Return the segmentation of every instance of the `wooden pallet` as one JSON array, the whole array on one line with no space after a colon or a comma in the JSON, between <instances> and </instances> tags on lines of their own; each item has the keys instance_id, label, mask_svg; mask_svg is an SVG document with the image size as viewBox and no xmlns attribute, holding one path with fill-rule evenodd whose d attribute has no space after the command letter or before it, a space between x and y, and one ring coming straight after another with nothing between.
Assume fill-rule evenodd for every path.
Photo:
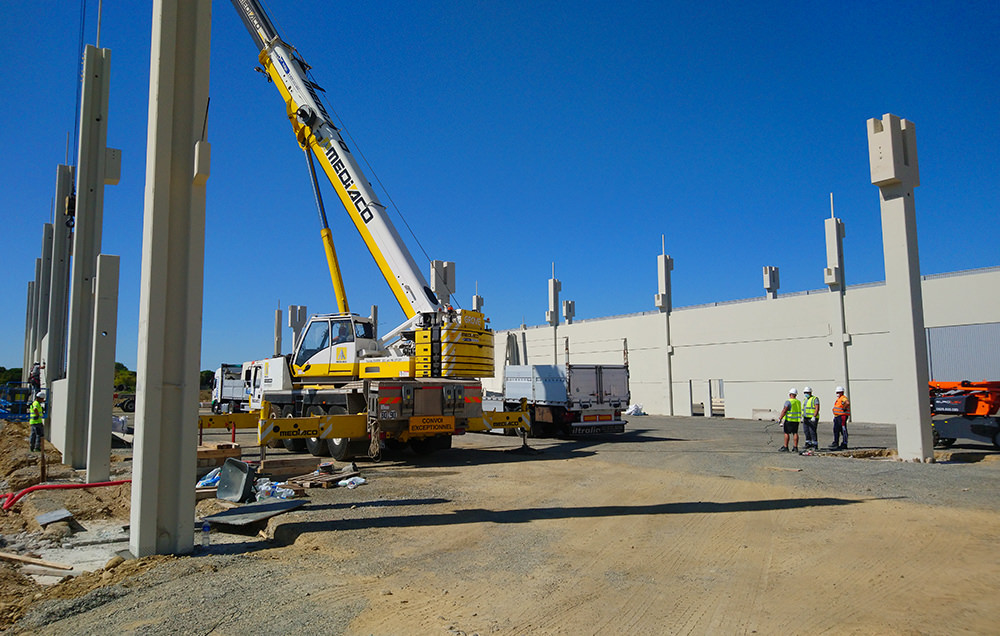
<instances>
[{"instance_id":1,"label":"wooden pallet","mask_svg":"<svg viewBox=\"0 0 1000 636\"><path fill-rule=\"evenodd\" d=\"M286 483L303 487L304 488L332 488L337 487L339 481L361 475L358 471L335 473L328 473L317 471L304 475L287 479Z\"/></svg>"}]
</instances>

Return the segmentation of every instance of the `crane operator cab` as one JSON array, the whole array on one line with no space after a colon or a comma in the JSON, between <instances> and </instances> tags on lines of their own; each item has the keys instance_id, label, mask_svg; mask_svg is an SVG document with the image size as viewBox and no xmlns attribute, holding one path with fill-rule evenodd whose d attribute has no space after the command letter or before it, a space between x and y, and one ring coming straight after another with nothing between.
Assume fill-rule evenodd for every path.
<instances>
[{"instance_id":1,"label":"crane operator cab","mask_svg":"<svg viewBox=\"0 0 1000 636\"><path fill-rule=\"evenodd\" d=\"M366 357L387 354L375 337L373 325L371 319L351 314L327 314L312 317L300 341L291 361L293 375L299 377L359 377L359 362Z\"/></svg>"}]
</instances>

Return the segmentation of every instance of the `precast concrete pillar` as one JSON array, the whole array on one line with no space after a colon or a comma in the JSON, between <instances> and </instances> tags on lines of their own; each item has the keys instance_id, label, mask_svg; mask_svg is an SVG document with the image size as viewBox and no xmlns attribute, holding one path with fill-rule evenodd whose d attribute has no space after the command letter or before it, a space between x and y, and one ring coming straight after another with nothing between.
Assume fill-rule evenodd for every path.
<instances>
[{"instance_id":1,"label":"precast concrete pillar","mask_svg":"<svg viewBox=\"0 0 1000 636\"><path fill-rule=\"evenodd\" d=\"M132 493L130 549L134 556L189 553L193 548L194 489L196 461L201 321L203 298L206 181L209 176L210 147L206 140L209 96L209 60L211 17L211 0L153 0L151 57L139 329L136 425Z\"/></svg>"},{"instance_id":2,"label":"precast concrete pillar","mask_svg":"<svg viewBox=\"0 0 1000 636\"><path fill-rule=\"evenodd\" d=\"M455 292L456 280L455 263L446 261L434 260L431 263L431 289L438 298L441 305L450 304L450 296Z\"/></svg>"},{"instance_id":3,"label":"precast concrete pillar","mask_svg":"<svg viewBox=\"0 0 1000 636\"><path fill-rule=\"evenodd\" d=\"M114 386L115 355L116 349L119 276L119 256L100 254L98 258L96 277L94 330L92 345L92 363L91 376L94 381L90 397L86 465L88 483L107 481L110 474L111 428Z\"/></svg>"},{"instance_id":4,"label":"precast concrete pillar","mask_svg":"<svg viewBox=\"0 0 1000 636\"><path fill-rule=\"evenodd\" d=\"M892 403L891 411L896 414L897 440L899 457L904 460L933 461L933 446L928 395L929 376L917 239L914 190L920 184L914 123L886 113L881 119L868 119L867 128L872 185L879 186L886 282L884 311L889 323L891 349L882 357L892 366L893 390L884 397Z\"/></svg>"},{"instance_id":5,"label":"precast concrete pillar","mask_svg":"<svg viewBox=\"0 0 1000 636\"><path fill-rule=\"evenodd\" d=\"M72 218L65 214L67 198L72 194L74 174L74 167L59 164L57 171L55 194L55 220L53 232L48 325L48 337L46 345L46 385L65 376L67 308L69 293L70 251L72 232Z\"/></svg>"},{"instance_id":6,"label":"precast concrete pillar","mask_svg":"<svg viewBox=\"0 0 1000 636\"><path fill-rule=\"evenodd\" d=\"M37 326L36 341L36 358L47 366L46 350L48 327L51 275L51 268L53 248L53 224L45 223L43 227L41 267L40 271L38 301L36 322ZM42 375L44 384L44 369Z\"/></svg>"},{"instance_id":7,"label":"precast concrete pillar","mask_svg":"<svg viewBox=\"0 0 1000 636\"><path fill-rule=\"evenodd\" d=\"M824 221L827 265L824 269L824 282L829 288L833 306L831 310L831 333L829 343L834 352L835 366L838 370L836 382L845 388L848 396L850 392L848 346L852 340L847 329L845 309L845 291L843 245L843 240L846 234L843 221L833 216L831 195L831 217Z\"/></svg>"},{"instance_id":8,"label":"precast concrete pillar","mask_svg":"<svg viewBox=\"0 0 1000 636\"><path fill-rule=\"evenodd\" d=\"M672 360L673 350L670 331L670 316L672 309L671 272L673 268L673 258L663 253L657 257L658 292L655 296L655 305L663 315L664 319L666 375L665 379L666 389L666 397L668 408L668 415L674 416L672 368Z\"/></svg>"},{"instance_id":9,"label":"precast concrete pillar","mask_svg":"<svg viewBox=\"0 0 1000 636\"><path fill-rule=\"evenodd\" d=\"M704 417L712 417L712 401L713 397L712 386L712 379L705 379L704 398Z\"/></svg>"},{"instance_id":10,"label":"precast concrete pillar","mask_svg":"<svg viewBox=\"0 0 1000 636\"><path fill-rule=\"evenodd\" d=\"M275 309L274 332L274 357L281 356L282 344L282 309Z\"/></svg>"},{"instance_id":11,"label":"precast concrete pillar","mask_svg":"<svg viewBox=\"0 0 1000 636\"><path fill-rule=\"evenodd\" d=\"M569 300L563 300L562 303L562 307L563 317L565 320L567 325L571 325L575 316L575 301Z\"/></svg>"},{"instance_id":12,"label":"precast concrete pillar","mask_svg":"<svg viewBox=\"0 0 1000 636\"><path fill-rule=\"evenodd\" d=\"M771 299L777 298L777 293L780 286L779 271L779 267L763 266L763 283L766 294L766 298Z\"/></svg>"},{"instance_id":13,"label":"precast concrete pillar","mask_svg":"<svg viewBox=\"0 0 1000 636\"><path fill-rule=\"evenodd\" d=\"M288 305L288 326L292 329L293 337L292 351L294 352L299 342L303 328L307 320L307 306Z\"/></svg>"},{"instance_id":14,"label":"precast concrete pillar","mask_svg":"<svg viewBox=\"0 0 1000 636\"><path fill-rule=\"evenodd\" d=\"M559 307L559 293L561 290L561 282L554 277L554 263L553 265L552 279L551 277L548 282L548 295L549 305L545 315L547 322L553 327L553 364L558 364L558 341Z\"/></svg>"},{"instance_id":15,"label":"precast concrete pillar","mask_svg":"<svg viewBox=\"0 0 1000 636\"><path fill-rule=\"evenodd\" d=\"M34 281L29 281L27 285L26 310L26 319L24 339L24 352L22 366L22 382L27 382L31 367L32 362L31 358L31 348L33 341L33 337L32 328L33 324L34 294Z\"/></svg>"},{"instance_id":16,"label":"precast concrete pillar","mask_svg":"<svg viewBox=\"0 0 1000 636\"><path fill-rule=\"evenodd\" d=\"M66 447L62 449L64 463L79 469L85 466L87 424L89 420L90 396L94 379L91 375L94 326L94 289L98 255L101 249L103 214L104 186L117 184L120 174L120 151L106 147L110 76L110 50L88 45L85 49L81 99L80 132L77 167L77 178L67 343Z\"/></svg>"},{"instance_id":17,"label":"precast concrete pillar","mask_svg":"<svg viewBox=\"0 0 1000 636\"><path fill-rule=\"evenodd\" d=\"M39 354L39 345L40 339L38 313L41 295L42 258L35 258L35 272L32 304L31 327L31 342L29 356L31 358L32 364L40 361Z\"/></svg>"}]
</instances>

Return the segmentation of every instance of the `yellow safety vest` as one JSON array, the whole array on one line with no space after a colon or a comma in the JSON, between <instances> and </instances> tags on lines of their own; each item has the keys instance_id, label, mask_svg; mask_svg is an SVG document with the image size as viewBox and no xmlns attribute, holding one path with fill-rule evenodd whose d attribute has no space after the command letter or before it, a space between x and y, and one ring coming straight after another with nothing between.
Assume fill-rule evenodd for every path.
<instances>
[{"instance_id":1,"label":"yellow safety vest","mask_svg":"<svg viewBox=\"0 0 1000 636\"><path fill-rule=\"evenodd\" d=\"M785 415L785 421L791 423L798 423L802 421L802 404L797 398L789 398L790 405Z\"/></svg>"},{"instance_id":2,"label":"yellow safety vest","mask_svg":"<svg viewBox=\"0 0 1000 636\"><path fill-rule=\"evenodd\" d=\"M43 425L43 408L41 404L38 400L34 400L29 407L29 425Z\"/></svg>"},{"instance_id":3,"label":"yellow safety vest","mask_svg":"<svg viewBox=\"0 0 1000 636\"><path fill-rule=\"evenodd\" d=\"M809 419L817 418L819 407L819 399L815 396L811 396L806 399L804 407L804 416Z\"/></svg>"}]
</instances>

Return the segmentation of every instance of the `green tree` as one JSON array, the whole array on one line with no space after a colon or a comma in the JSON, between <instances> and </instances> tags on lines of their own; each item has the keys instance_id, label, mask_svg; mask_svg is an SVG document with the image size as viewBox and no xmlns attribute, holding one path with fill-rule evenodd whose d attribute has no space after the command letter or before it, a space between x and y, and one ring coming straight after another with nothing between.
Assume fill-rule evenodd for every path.
<instances>
[{"instance_id":1,"label":"green tree","mask_svg":"<svg viewBox=\"0 0 1000 636\"><path fill-rule=\"evenodd\" d=\"M22 375L22 368L15 368L7 369L1 366L0 367L0 385L9 382L20 382Z\"/></svg>"},{"instance_id":2,"label":"green tree","mask_svg":"<svg viewBox=\"0 0 1000 636\"><path fill-rule=\"evenodd\" d=\"M136 372L130 370L122 363L116 361L115 366L114 385L116 389L125 392L134 392L136 385Z\"/></svg>"},{"instance_id":3,"label":"green tree","mask_svg":"<svg viewBox=\"0 0 1000 636\"><path fill-rule=\"evenodd\" d=\"M202 370L200 373L200 390L208 390L212 388L211 384L214 377L214 371L210 370Z\"/></svg>"}]
</instances>

